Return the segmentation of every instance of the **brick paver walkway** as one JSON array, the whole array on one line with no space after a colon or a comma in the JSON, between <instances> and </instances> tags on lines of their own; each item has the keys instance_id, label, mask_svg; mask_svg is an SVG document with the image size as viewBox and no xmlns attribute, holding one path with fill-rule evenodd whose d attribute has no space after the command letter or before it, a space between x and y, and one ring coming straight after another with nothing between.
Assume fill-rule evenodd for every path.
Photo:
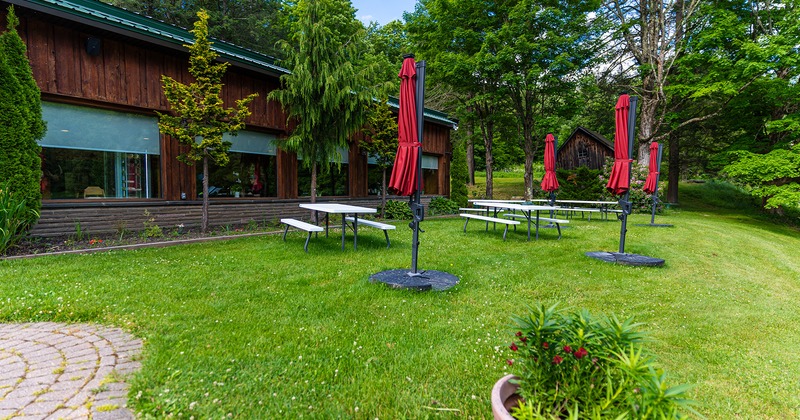
<instances>
[{"instance_id":1,"label":"brick paver walkway","mask_svg":"<svg viewBox=\"0 0 800 420\"><path fill-rule=\"evenodd\" d=\"M132 413L126 408L127 394L127 384L122 382L126 375L138 370L140 365L136 358L141 348L142 341L119 329L87 324L29 323L25 324L0 324L0 419L90 419L98 420L121 419L134 419Z\"/></svg>"}]
</instances>

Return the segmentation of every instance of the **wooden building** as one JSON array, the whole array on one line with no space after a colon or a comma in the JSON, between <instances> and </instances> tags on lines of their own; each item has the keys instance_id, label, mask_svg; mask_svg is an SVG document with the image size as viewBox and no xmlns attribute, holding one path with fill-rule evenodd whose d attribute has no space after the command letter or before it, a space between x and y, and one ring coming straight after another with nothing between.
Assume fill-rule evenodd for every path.
<instances>
[{"instance_id":1,"label":"wooden building","mask_svg":"<svg viewBox=\"0 0 800 420\"><path fill-rule=\"evenodd\" d=\"M76 222L91 233L141 229L143 220L153 216L167 228L170 224L199 225L202 165L188 166L176 160L182 148L175 140L159 133L156 113L169 111L161 85L162 74L190 84L187 47L194 39L188 31L94 0L4 0L0 2L0 22L4 23L7 6L13 4L22 24L17 28L27 46L34 77L42 92L43 114L49 128L43 141L42 217L32 233L39 236L74 233ZM274 58L216 40L213 46L222 60L231 63L224 80L223 99L227 107L254 91L260 96L250 105L253 112L244 131L231 138L231 165L210 168L211 225L224 225L276 219L297 214L297 202L307 201L310 193L310 171L303 169L296 155L277 148L276 141L290 134L280 105L266 99L270 91L279 87L279 77L289 71L276 65ZM376 206L381 174L358 145L360 134L319 179L319 201L331 200ZM434 195L449 195L450 135L454 123L441 113L426 109L423 142L423 166L426 202Z\"/></svg>"},{"instance_id":2,"label":"wooden building","mask_svg":"<svg viewBox=\"0 0 800 420\"><path fill-rule=\"evenodd\" d=\"M607 157L613 158L614 154L614 145L601 135L583 127L578 127L573 132L558 148L557 159L557 168L561 169L574 170L581 166L586 166L591 169L597 170L602 168Z\"/></svg>"}]
</instances>

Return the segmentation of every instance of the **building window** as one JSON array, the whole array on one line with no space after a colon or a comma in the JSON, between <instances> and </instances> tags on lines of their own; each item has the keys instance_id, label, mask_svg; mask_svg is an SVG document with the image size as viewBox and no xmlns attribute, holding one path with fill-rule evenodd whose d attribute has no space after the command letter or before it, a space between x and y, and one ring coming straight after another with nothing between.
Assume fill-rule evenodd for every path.
<instances>
[{"instance_id":1,"label":"building window","mask_svg":"<svg viewBox=\"0 0 800 420\"><path fill-rule=\"evenodd\" d=\"M240 131L236 136L224 135L223 139L232 143L229 153L230 163L225 166L209 164L209 197L235 197L237 192L244 197L277 197L277 166L275 137L269 134L250 131ZM202 162L196 163L198 197L202 197L203 190L202 179Z\"/></svg>"},{"instance_id":2,"label":"building window","mask_svg":"<svg viewBox=\"0 0 800 420\"><path fill-rule=\"evenodd\" d=\"M105 198L136 199L161 197L160 177L161 167L157 119L152 117L71 105L42 102L43 119L49 124L47 133L40 143L42 147L42 172L41 188L44 199L88 199Z\"/></svg>"},{"instance_id":3,"label":"building window","mask_svg":"<svg viewBox=\"0 0 800 420\"><path fill-rule=\"evenodd\" d=\"M318 164L317 171L317 196L349 196L349 151L346 149L340 149L337 156L332 160L327 168L321 168ZM306 167L300 161L298 169L298 192L300 197L307 197L311 195L311 169ZM302 161L302 156L298 153L298 159Z\"/></svg>"},{"instance_id":4,"label":"building window","mask_svg":"<svg viewBox=\"0 0 800 420\"><path fill-rule=\"evenodd\" d=\"M425 194L431 195L431 194L435 195L440 193L439 188L439 174L438 167L439 159L437 156L427 155L423 154L422 158L423 192Z\"/></svg>"}]
</instances>

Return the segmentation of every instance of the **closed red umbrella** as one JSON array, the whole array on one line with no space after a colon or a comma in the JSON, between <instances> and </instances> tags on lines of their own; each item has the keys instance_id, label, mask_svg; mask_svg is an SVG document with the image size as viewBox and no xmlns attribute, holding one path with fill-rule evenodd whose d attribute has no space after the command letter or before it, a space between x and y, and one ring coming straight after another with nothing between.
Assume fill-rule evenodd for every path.
<instances>
[{"instance_id":1,"label":"closed red umbrella","mask_svg":"<svg viewBox=\"0 0 800 420\"><path fill-rule=\"evenodd\" d=\"M418 154L422 145L418 139L417 129L416 100L416 64L413 57L405 57L399 76L401 80L398 122L398 148L394 165L392 171L388 188L403 196L411 196L417 190L418 164Z\"/></svg>"},{"instance_id":2,"label":"closed red umbrella","mask_svg":"<svg viewBox=\"0 0 800 420\"><path fill-rule=\"evenodd\" d=\"M609 179L606 187L608 191L616 195L620 195L624 194L628 191L630 184L630 164L631 162L629 148L628 122L630 107L630 100L629 95L624 94L620 96L616 105L615 123L615 138L614 151L615 159Z\"/></svg>"},{"instance_id":3,"label":"closed red umbrella","mask_svg":"<svg viewBox=\"0 0 800 420\"><path fill-rule=\"evenodd\" d=\"M544 161L545 174L541 183L542 191L553 192L559 189L559 184L556 175L555 169L556 163L555 140L554 136L550 133L548 133L545 140Z\"/></svg>"},{"instance_id":4,"label":"closed red umbrella","mask_svg":"<svg viewBox=\"0 0 800 420\"><path fill-rule=\"evenodd\" d=\"M657 189L659 174L659 145L657 142L653 142L650 147L649 171L643 190L647 194L654 194Z\"/></svg>"}]
</instances>

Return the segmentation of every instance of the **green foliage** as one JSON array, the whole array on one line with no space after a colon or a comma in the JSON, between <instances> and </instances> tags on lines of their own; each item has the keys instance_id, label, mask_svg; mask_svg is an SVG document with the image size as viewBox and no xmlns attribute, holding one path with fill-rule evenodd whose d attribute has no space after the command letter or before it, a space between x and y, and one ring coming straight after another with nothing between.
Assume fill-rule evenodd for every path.
<instances>
[{"instance_id":1,"label":"green foliage","mask_svg":"<svg viewBox=\"0 0 800 420\"><path fill-rule=\"evenodd\" d=\"M41 148L37 142L46 133L46 125L42 118L41 101L41 94L32 74L30 64L27 58L26 47L16 30L19 21L15 15L13 6L9 6L7 17L7 30L0 35L0 151L0 180L5 181L4 188L15 195L17 202L23 202L32 212L23 211L27 220L19 226L26 230L38 221L41 199L40 180L42 175L40 154Z\"/></svg>"},{"instance_id":2,"label":"green foliage","mask_svg":"<svg viewBox=\"0 0 800 420\"><path fill-rule=\"evenodd\" d=\"M742 185L754 196L762 199L764 208L770 209L783 208L796 209L800 208L800 146L795 146L790 149L776 149L764 154L757 154L745 151L732 153L735 160L724 168L723 173Z\"/></svg>"},{"instance_id":3,"label":"green foliage","mask_svg":"<svg viewBox=\"0 0 800 420\"><path fill-rule=\"evenodd\" d=\"M559 184L559 189L557 193L557 198L567 200L580 200L595 201L600 200L604 193L604 185L601 181L602 172L599 170L592 170L585 166L582 166L573 171L558 169L556 171Z\"/></svg>"},{"instance_id":4,"label":"green foliage","mask_svg":"<svg viewBox=\"0 0 800 420\"><path fill-rule=\"evenodd\" d=\"M398 126L397 121L388 105L387 100L383 100L372 104L367 115L367 124L363 132L369 136L371 141L363 141L359 143L360 148L375 159L376 165L382 172L381 183L381 196L382 202L385 206L387 187L386 183L387 177L387 169L392 166L396 154L398 142Z\"/></svg>"},{"instance_id":5,"label":"green foliage","mask_svg":"<svg viewBox=\"0 0 800 420\"><path fill-rule=\"evenodd\" d=\"M189 74L196 80L187 86L164 74L161 78L165 95L172 111L171 115L159 113L159 128L161 132L176 139L182 144L189 147L187 151L178 156L179 160L190 165L202 160L204 174L208 174L209 160L220 166L226 166L229 161L228 151L232 143L223 140L223 133L234 134L245 127L244 120L252 113L247 106L257 97L255 93L236 101L235 108L224 109L221 97L222 79L230 63L216 62L218 55L211 48L208 32L208 13L202 10L197 13L199 19L191 32L195 38L195 43L188 47L190 54ZM208 176L203 176L203 216L201 229L204 233L208 227Z\"/></svg>"},{"instance_id":6,"label":"green foliage","mask_svg":"<svg viewBox=\"0 0 800 420\"><path fill-rule=\"evenodd\" d=\"M644 193L643 188L650 168L646 165L641 165L634 159L631 169L631 176L629 192L629 200L632 206L632 212L648 213L652 212L652 195ZM619 196L614 195L605 188L613 166L614 158L608 157L603 168L603 173L598 179L602 187L602 195L601 200L608 201L614 201L619 199ZM663 179L660 179L658 193L661 198L664 194L664 190ZM663 202L659 201L656 207L656 213L663 211Z\"/></svg>"},{"instance_id":7,"label":"green foliage","mask_svg":"<svg viewBox=\"0 0 800 420\"><path fill-rule=\"evenodd\" d=\"M0 255L5 254L6 250L18 243L26 234L27 230L39 219L39 212L29 204L27 199L20 194L14 192L9 188L10 182L3 182L0 186Z\"/></svg>"},{"instance_id":8,"label":"green foliage","mask_svg":"<svg viewBox=\"0 0 800 420\"><path fill-rule=\"evenodd\" d=\"M450 167L450 199L454 201L460 207L466 207L468 202L468 192L467 188L468 176L468 170L466 158L466 153L463 141L456 141L453 145L453 156Z\"/></svg>"},{"instance_id":9,"label":"green foliage","mask_svg":"<svg viewBox=\"0 0 800 420\"><path fill-rule=\"evenodd\" d=\"M388 219L401 220L410 220L414 217L407 202L400 201L396 200L388 200L385 207L383 207L384 217Z\"/></svg>"},{"instance_id":10,"label":"green foliage","mask_svg":"<svg viewBox=\"0 0 800 420\"><path fill-rule=\"evenodd\" d=\"M457 214L459 210L459 204L452 200L444 197L433 197L429 205L428 211L431 216Z\"/></svg>"},{"instance_id":11,"label":"green foliage","mask_svg":"<svg viewBox=\"0 0 800 420\"><path fill-rule=\"evenodd\" d=\"M164 236L162 228L155 222L155 216L152 216L148 210L144 210L144 215L147 219L143 223L144 228L142 232L142 237L147 238L159 238Z\"/></svg>"},{"instance_id":12,"label":"green foliage","mask_svg":"<svg viewBox=\"0 0 800 420\"><path fill-rule=\"evenodd\" d=\"M509 348L514 352L512 361L519 385L519 393L527 402L513 412L517 418L530 419L568 418L575 419L619 418L683 418L686 412L694 412L691 401L686 397L689 387L685 385L670 387L666 385L664 372L656 367L652 357L642 347L647 335L637 330L640 325L633 322L632 318L621 322L614 316L593 317L587 310L566 311L540 304L522 316L513 316L517 337Z\"/></svg>"},{"instance_id":13,"label":"green foliage","mask_svg":"<svg viewBox=\"0 0 800 420\"><path fill-rule=\"evenodd\" d=\"M292 72L281 76L281 88L271 91L268 98L283 104L287 118L296 126L282 146L299 153L303 165L312 170L311 189L312 202L317 195L316 167L326 168L329 161L338 158L338 149L348 148L348 140L351 135L361 129L366 119L366 113L372 103L380 67L380 63L370 53L369 45L365 41L365 31L362 24L355 19L355 12L348 0L300 0L291 8L292 18L292 35L290 39L281 41L282 48L287 54L282 64Z\"/></svg>"}]
</instances>

